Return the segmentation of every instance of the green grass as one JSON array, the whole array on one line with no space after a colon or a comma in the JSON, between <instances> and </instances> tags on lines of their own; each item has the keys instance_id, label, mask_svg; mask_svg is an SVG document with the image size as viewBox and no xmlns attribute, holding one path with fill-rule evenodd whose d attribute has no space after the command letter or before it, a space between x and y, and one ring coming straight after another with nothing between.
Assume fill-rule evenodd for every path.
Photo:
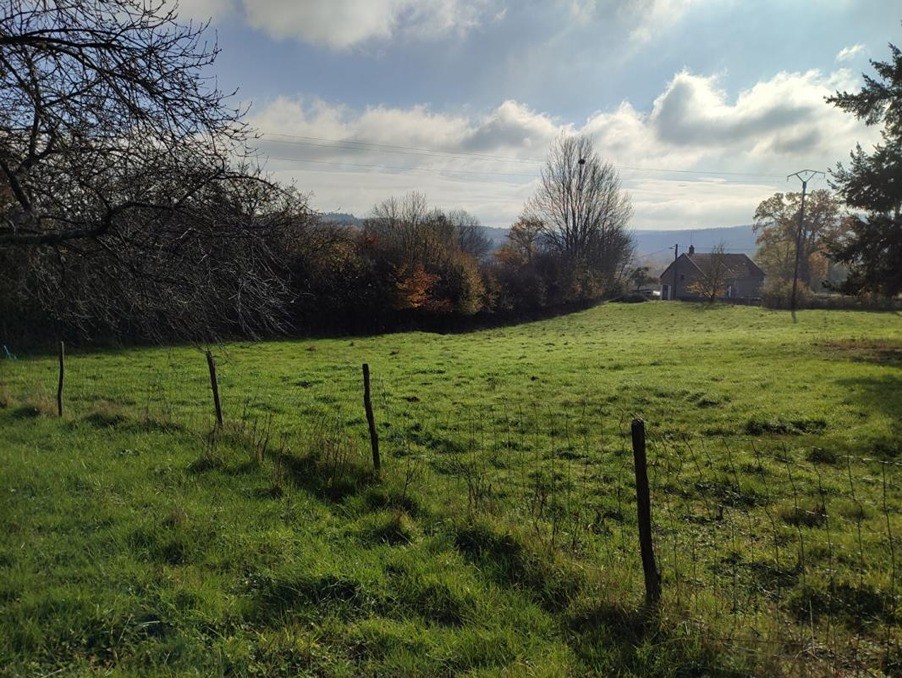
<instances>
[{"instance_id":1,"label":"green grass","mask_svg":"<svg viewBox=\"0 0 902 678\"><path fill-rule=\"evenodd\" d=\"M65 417L55 417L56 358L37 356L0 365L0 675L60 674L415 675L667 675L823 674L902 670L898 601L902 492L902 318L893 314L801 311L794 325L786 314L753 308L653 303L602 307L545 322L462 335L412 333L366 338L233 344L216 349L226 427L216 432L204 352L188 347L108 351L73 350L67 359ZM647 420L655 537L665 596L657 611L644 610L628 426L635 415ZM371 470L360 367L370 363L384 468L379 476Z\"/></svg>"}]
</instances>

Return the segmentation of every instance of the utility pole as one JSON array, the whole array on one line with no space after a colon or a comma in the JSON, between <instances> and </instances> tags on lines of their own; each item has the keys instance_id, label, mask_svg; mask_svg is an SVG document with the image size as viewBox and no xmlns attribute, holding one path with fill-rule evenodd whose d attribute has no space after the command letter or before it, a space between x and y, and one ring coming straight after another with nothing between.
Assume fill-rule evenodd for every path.
<instances>
[{"instance_id":1,"label":"utility pole","mask_svg":"<svg viewBox=\"0 0 902 678\"><path fill-rule=\"evenodd\" d=\"M798 278L801 250L801 244L804 232L805 201L807 185L808 181L818 174L824 175L824 172L806 169L787 176L787 181L794 176L802 182L802 191L799 223L797 231L795 257L793 283L790 306L793 322L797 322L796 315Z\"/></svg>"},{"instance_id":2,"label":"utility pole","mask_svg":"<svg viewBox=\"0 0 902 678\"><path fill-rule=\"evenodd\" d=\"M674 248L675 254L673 270L673 284L671 290L671 300L677 300L677 290L678 280L677 273L679 252L678 251L678 244L675 244Z\"/></svg>"}]
</instances>

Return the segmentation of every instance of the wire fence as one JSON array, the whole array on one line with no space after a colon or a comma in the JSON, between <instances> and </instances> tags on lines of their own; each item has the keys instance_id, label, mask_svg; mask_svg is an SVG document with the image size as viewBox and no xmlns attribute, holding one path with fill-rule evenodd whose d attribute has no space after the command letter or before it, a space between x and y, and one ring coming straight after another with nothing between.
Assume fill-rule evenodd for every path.
<instances>
[{"instance_id":1,"label":"wire fence","mask_svg":"<svg viewBox=\"0 0 902 678\"><path fill-rule=\"evenodd\" d=\"M794 447L790 436L720 436L662 434L654 421L647 423L653 540L663 581L663 608L681 633L663 643L694 634L754 658L757 663L778 662L782 670L818 665L828 672L902 671L898 598L897 534L902 527L902 491L897 460ZM635 480L627 412L616 421L584 402L564 414L537 401L480 407L451 401L451 407L419 400L410 384L375 374L373 384L376 427L382 440L385 470L403 477L413 491L443 494L450 511L494 517L529 533L540 548L587 565L627 591L643 590L637 530ZM340 474L344 464L363 463L368 439L358 367L337 367L331 378L286 378L280 389L245 387L253 382L253 368L238 381L231 375L228 355L220 364L226 422L252 443L259 462L268 457L308 453L313 445L332 446L336 459L330 473ZM213 423L212 401L200 405L195 397L206 378L201 362L187 374L183 365L163 354L145 364L142 392L125 397L136 381L126 378L111 387L84 362L68 372L69 417L94 416L124 399L148 422L206 440ZM49 389L31 388L31 393L52 401ZM186 378L198 387L185 389Z\"/></svg>"}]
</instances>

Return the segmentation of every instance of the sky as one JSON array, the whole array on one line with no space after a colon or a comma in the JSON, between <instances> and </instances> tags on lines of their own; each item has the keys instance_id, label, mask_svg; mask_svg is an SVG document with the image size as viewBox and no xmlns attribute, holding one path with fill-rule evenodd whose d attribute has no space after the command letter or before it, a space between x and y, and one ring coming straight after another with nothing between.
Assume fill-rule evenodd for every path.
<instances>
[{"instance_id":1,"label":"sky","mask_svg":"<svg viewBox=\"0 0 902 678\"><path fill-rule=\"evenodd\" d=\"M276 180L294 184L319 212L349 212L364 218L379 201L419 190L435 208L468 210L486 226L510 226L534 191L549 146L563 134L589 134L601 158L614 164L633 202L633 229L688 229L750 224L758 203L777 192L800 191L801 183L786 176L803 169L826 171L847 158L857 142L867 149L879 140L879 133L823 101L836 90L858 90L871 60L888 60L888 43L902 45L902 9L885 0L263 0L179 0L181 19L210 20L209 33L221 50L214 67L220 89L237 92L232 102L248 108L246 119L260 135L255 143L263 168ZM826 178L814 177L808 189L829 188Z\"/></svg>"}]
</instances>

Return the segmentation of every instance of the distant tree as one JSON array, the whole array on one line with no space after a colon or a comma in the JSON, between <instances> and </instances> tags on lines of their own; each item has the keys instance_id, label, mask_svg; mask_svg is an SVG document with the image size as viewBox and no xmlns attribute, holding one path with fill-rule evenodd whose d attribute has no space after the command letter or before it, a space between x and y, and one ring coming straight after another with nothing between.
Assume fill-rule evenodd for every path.
<instances>
[{"instance_id":1,"label":"distant tree","mask_svg":"<svg viewBox=\"0 0 902 678\"><path fill-rule=\"evenodd\" d=\"M429 208L424 195L413 191L401 198L392 197L377 204L364 224L364 233L372 239L371 255L384 263L393 279L397 310L421 310L436 313L457 313L468 315L481 310L484 285L477 261L487 253L489 244L477 219L463 211L444 212Z\"/></svg>"},{"instance_id":2,"label":"distant tree","mask_svg":"<svg viewBox=\"0 0 902 678\"><path fill-rule=\"evenodd\" d=\"M283 231L277 249L282 255L282 264L279 273L288 283L290 291L289 315L294 328L303 331L327 329L370 332L384 329L391 313L395 293L384 267L380 268L370 255L373 242L358 229L310 219L306 224L295 224Z\"/></svg>"},{"instance_id":3,"label":"distant tree","mask_svg":"<svg viewBox=\"0 0 902 678\"><path fill-rule=\"evenodd\" d=\"M498 258L517 265L523 265L531 263L542 249L543 235L545 227L542 221L538 219L521 216L516 223L511 226L507 236L507 242L499 250L497 254Z\"/></svg>"},{"instance_id":4,"label":"distant tree","mask_svg":"<svg viewBox=\"0 0 902 678\"><path fill-rule=\"evenodd\" d=\"M283 197L248 166L237 166L229 160L243 152L247 132L239 112L227 105L225 95L213 87L207 70L218 52L206 39L205 26L179 23L173 3L153 0L54 0L50 2L9 1L0 14L0 253L21 263L20 279L29 296L57 319L83 328L129 323L181 336L210 332L216 325L247 329L274 325L280 284L272 275L267 230ZM115 289L115 307L127 314L123 320L104 312Z\"/></svg>"},{"instance_id":5,"label":"distant tree","mask_svg":"<svg viewBox=\"0 0 902 678\"><path fill-rule=\"evenodd\" d=\"M698 295L712 303L725 294L731 279L736 275L729 264L725 245L721 242L713 248L707 256L699 257L696 263L700 271L699 275L689 284L687 289L694 294Z\"/></svg>"},{"instance_id":6,"label":"distant tree","mask_svg":"<svg viewBox=\"0 0 902 678\"><path fill-rule=\"evenodd\" d=\"M774 285L793 279L796 242L798 234L801 193L777 193L759 204L754 215L753 229L757 236L756 262L760 265ZM804 228L800 252L799 280L809 288L818 289L828 275L828 264L827 253L828 245L842 232L841 206L832 194L825 190L814 190L806 196Z\"/></svg>"},{"instance_id":7,"label":"distant tree","mask_svg":"<svg viewBox=\"0 0 902 678\"><path fill-rule=\"evenodd\" d=\"M424 257L431 245L426 235L425 225L430 215L430 211L424 194L413 191L400 198L393 196L374 205L369 218L364 220L364 230L377 239L381 248L392 253L399 264L403 262L413 262Z\"/></svg>"},{"instance_id":8,"label":"distant tree","mask_svg":"<svg viewBox=\"0 0 902 678\"><path fill-rule=\"evenodd\" d=\"M542 233L549 249L561 257L571 278L569 285L575 294L583 294L611 288L620 276L632 253L632 239L627 229L632 210L629 198L622 188L617 172L611 163L601 160L588 136L561 136L552 146L541 174L539 188L524 208L523 221L542 224Z\"/></svg>"},{"instance_id":9,"label":"distant tree","mask_svg":"<svg viewBox=\"0 0 902 678\"><path fill-rule=\"evenodd\" d=\"M433 288L433 294L437 305L431 310L453 312L463 315L471 315L483 309L486 301L485 296L486 288L482 270L472 254L456 249L450 249L434 269L439 278Z\"/></svg>"},{"instance_id":10,"label":"distant tree","mask_svg":"<svg viewBox=\"0 0 902 678\"><path fill-rule=\"evenodd\" d=\"M890 43L891 60L886 62L870 61L878 76L864 75L865 84L858 93L838 92L827 101L861 119L868 125L883 124L882 140L869 155L859 146L852 152L849 167L838 164L831 174L833 187L851 209L865 213L847 218L845 232L835 239L831 246L831 257L849 267L849 276L841 289L850 293L871 293L893 296L902 292L902 164L902 51Z\"/></svg>"},{"instance_id":11,"label":"distant tree","mask_svg":"<svg viewBox=\"0 0 902 678\"><path fill-rule=\"evenodd\" d=\"M446 300L437 300L431 293L432 289L439 278L437 275L427 272L421 262L415 262L411 264L402 263L395 268L394 275L395 296L394 301L395 307L400 310L408 310L424 308L431 310L450 311Z\"/></svg>"},{"instance_id":12,"label":"distant tree","mask_svg":"<svg viewBox=\"0 0 902 678\"><path fill-rule=\"evenodd\" d=\"M495 263L492 280L496 283L494 298L498 310L509 312L522 311L544 307L549 302L543 260L550 256L544 244L544 224L539 220L521 216L508 232L506 242L495 251Z\"/></svg>"},{"instance_id":13,"label":"distant tree","mask_svg":"<svg viewBox=\"0 0 902 678\"><path fill-rule=\"evenodd\" d=\"M447 215L447 219L451 226L452 232L451 236L460 250L478 260L484 259L492 249L492 244L478 218L464 210L452 210Z\"/></svg>"},{"instance_id":14,"label":"distant tree","mask_svg":"<svg viewBox=\"0 0 902 678\"><path fill-rule=\"evenodd\" d=\"M644 286L651 285L657 282L657 278L656 278L650 274L650 268L647 266L637 266L631 270L628 276L629 281L637 291Z\"/></svg>"}]
</instances>

